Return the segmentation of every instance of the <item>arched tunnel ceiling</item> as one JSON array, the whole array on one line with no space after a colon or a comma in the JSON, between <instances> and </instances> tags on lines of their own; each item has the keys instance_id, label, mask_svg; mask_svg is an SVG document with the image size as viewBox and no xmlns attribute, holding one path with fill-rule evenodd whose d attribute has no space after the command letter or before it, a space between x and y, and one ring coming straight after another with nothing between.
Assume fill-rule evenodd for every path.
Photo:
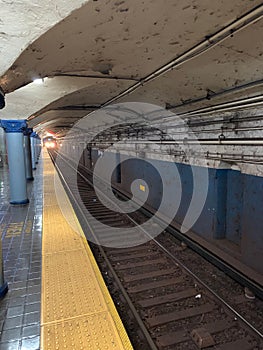
<instances>
[{"instance_id":1,"label":"arched tunnel ceiling","mask_svg":"<svg viewBox=\"0 0 263 350\"><path fill-rule=\"evenodd\" d=\"M137 83L137 88L119 98L115 102L134 101L142 101L164 106L176 106L175 111L183 112L235 99L262 94L263 50L262 40L263 12L261 1L223 0L212 2L208 0L169 0L165 2L153 0L111 0L107 1L93 0L86 3L58 23L54 19L45 28L54 25L43 35L44 27L40 30L38 26L32 28L31 39L27 38L23 43L13 42L23 50L24 46L38 36L19 56L14 51L12 66L1 76L0 83L7 94L7 108L1 112L1 118L29 118L32 126L37 125L55 130L72 125L78 118L103 105ZM143 84L139 81L175 59L173 69L153 77ZM36 77L49 77L43 85L28 84ZM41 9L51 12L54 7L53 3L49 2ZM78 1L73 1L72 9L81 5ZM33 12L31 24L37 15ZM221 95L225 90L232 90L228 93ZM69 14L64 11L62 17ZM33 11L35 6L31 2Z\"/></svg>"},{"instance_id":2,"label":"arched tunnel ceiling","mask_svg":"<svg viewBox=\"0 0 263 350\"><path fill-rule=\"evenodd\" d=\"M14 1L0 0L1 11L0 14L0 50L1 56L0 75L4 74L20 54L24 50L35 40L73 11L81 6L85 3L83 0L75 0L70 2L66 2L63 0L47 0L43 1L39 0L32 0Z\"/></svg>"}]
</instances>

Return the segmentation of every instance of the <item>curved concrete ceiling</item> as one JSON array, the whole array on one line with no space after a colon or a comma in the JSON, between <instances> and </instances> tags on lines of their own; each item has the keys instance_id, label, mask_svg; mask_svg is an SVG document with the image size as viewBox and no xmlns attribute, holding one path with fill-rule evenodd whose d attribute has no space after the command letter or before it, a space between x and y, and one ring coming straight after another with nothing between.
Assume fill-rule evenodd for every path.
<instances>
[{"instance_id":1,"label":"curved concrete ceiling","mask_svg":"<svg viewBox=\"0 0 263 350\"><path fill-rule=\"evenodd\" d=\"M54 13L49 23L45 26L35 28L32 24L35 16L30 17L32 33L22 42L13 42L16 47L20 45L19 50L23 50L25 43L30 45L17 58L14 52L12 65L0 79L0 84L7 93L7 107L0 116L29 118L31 125L47 126L54 130L69 126L76 120L92 110L110 102L139 101L153 103L184 112L239 98L258 95L262 92L263 50L262 42L263 8L261 1L223 0L212 2L208 0L161 1L117 0L99 1L93 0L86 3L55 25ZM36 77L54 77L50 81L50 90L47 83L39 86L30 83ZM50 1L44 6L47 12L53 11L54 5ZM54 26L32 43L29 43L52 25ZM80 6L80 2L74 0L70 7ZM64 10L62 17L68 15Z\"/></svg>"},{"instance_id":2,"label":"curved concrete ceiling","mask_svg":"<svg viewBox=\"0 0 263 350\"><path fill-rule=\"evenodd\" d=\"M43 108L52 101L59 99L62 97L89 86L93 86L94 81L88 78L81 79L77 79L73 77L53 77L43 79L43 83L35 83L33 82L11 93L7 94L6 99L6 108L1 111L1 118L6 119L16 116L18 118L27 118L34 114L37 111Z\"/></svg>"},{"instance_id":3,"label":"curved concrete ceiling","mask_svg":"<svg viewBox=\"0 0 263 350\"><path fill-rule=\"evenodd\" d=\"M62 0L53 1L49 0L44 1L38 0L31 1L27 0L23 1L9 1L1 0L0 3L1 8L0 31L0 50L1 56L0 75L4 74L10 67L16 59L33 41L37 39L48 30L67 16L74 10L83 5L86 1L80 0L76 0L69 2Z\"/></svg>"}]
</instances>

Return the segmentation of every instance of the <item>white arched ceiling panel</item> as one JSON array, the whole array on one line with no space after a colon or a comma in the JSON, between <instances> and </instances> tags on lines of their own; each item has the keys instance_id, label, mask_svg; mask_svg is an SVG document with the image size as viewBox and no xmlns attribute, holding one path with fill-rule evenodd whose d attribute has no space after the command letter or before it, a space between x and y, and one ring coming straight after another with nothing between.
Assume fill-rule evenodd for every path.
<instances>
[{"instance_id":1,"label":"white arched ceiling panel","mask_svg":"<svg viewBox=\"0 0 263 350\"><path fill-rule=\"evenodd\" d=\"M8 119L13 118L16 119L25 119L52 102L64 96L88 86L95 84L94 79L85 78L81 79L78 79L70 77L54 77L52 78L45 78L43 84L33 83L27 85L13 92L6 95L6 107L1 112L1 119Z\"/></svg>"},{"instance_id":2,"label":"white arched ceiling panel","mask_svg":"<svg viewBox=\"0 0 263 350\"><path fill-rule=\"evenodd\" d=\"M12 1L0 0L1 17L0 22L0 54L1 58L0 71L0 75L4 74L14 62L17 58L31 43L37 39L48 30L67 16L74 10L78 8L88 1L78 0L69 1L61 0L47 0L43 1L39 0L34 0Z\"/></svg>"},{"instance_id":3,"label":"white arched ceiling panel","mask_svg":"<svg viewBox=\"0 0 263 350\"><path fill-rule=\"evenodd\" d=\"M164 2L153 0L127 0L125 1L91 1L59 23L33 43L23 52L10 69L0 81L6 92L11 91L30 82L36 76L43 77L68 72L73 72L85 74L100 74L123 77L131 77L139 79L188 50L206 38L228 25L233 21L262 2L258 0L249 1L245 0L222 0L218 1L202 0L182 0L178 1L168 0ZM48 2L49 11L55 7ZM35 31L35 24L31 23L31 30Z\"/></svg>"}]
</instances>

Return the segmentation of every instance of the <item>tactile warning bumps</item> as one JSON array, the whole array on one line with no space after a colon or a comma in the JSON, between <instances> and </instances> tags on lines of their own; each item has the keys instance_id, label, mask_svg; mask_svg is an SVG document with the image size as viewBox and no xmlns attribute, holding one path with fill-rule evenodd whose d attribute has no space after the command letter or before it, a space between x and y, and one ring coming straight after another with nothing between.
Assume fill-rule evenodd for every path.
<instances>
[{"instance_id":1,"label":"tactile warning bumps","mask_svg":"<svg viewBox=\"0 0 263 350\"><path fill-rule=\"evenodd\" d=\"M106 350L123 349L123 346L120 340L113 331L114 327L113 321L107 311L102 313L91 316L87 316L71 320L56 324L51 324L44 329L43 336L43 348L46 350L52 350L67 349L72 350L76 349L81 350Z\"/></svg>"},{"instance_id":2,"label":"tactile warning bumps","mask_svg":"<svg viewBox=\"0 0 263 350\"><path fill-rule=\"evenodd\" d=\"M90 268L84 269L79 267L87 265L87 258L86 253L80 250L78 251L69 251L58 253L54 256L46 255L43 262L45 270L50 273L44 275L45 288L44 289L43 298L46 303L46 306L43 311L43 319L46 322L58 321L72 317L106 311L107 307L103 299L103 295L98 287L94 282L95 276L93 272Z\"/></svg>"},{"instance_id":3,"label":"tactile warning bumps","mask_svg":"<svg viewBox=\"0 0 263 350\"><path fill-rule=\"evenodd\" d=\"M43 216L43 220L45 223L43 230L43 239L42 243L45 254L52 254L58 252L69 250L83 249L83 246L79 236L80 234L74 231L72 233L72 229L69 225L65 225L65 220L59 208L54 206L45 207ZM54 234L49 234L51 232ZM47 232L47 234L44 233Z\"/></svg>"},{"instance_id":4,"label":"tactile warning bumps","mask_svg":"<svg viewBox=\"0 0 263 350\"><path fill-rule=\"evenodd\" d=\"M92 349L96 350L127 349L132 350L131 344L103 280L90 249L84 237L70 203L61 184L56 181L56 192L54 184L54 168L49 158L45 157L44 166L44 200L42 253L43 257L42 267L41 346L41 350L55 350L64 349L76 350L83 349L87 350ZM55 192L59 193L60 207L57 202Z\"/></svg>"}]
</instances>

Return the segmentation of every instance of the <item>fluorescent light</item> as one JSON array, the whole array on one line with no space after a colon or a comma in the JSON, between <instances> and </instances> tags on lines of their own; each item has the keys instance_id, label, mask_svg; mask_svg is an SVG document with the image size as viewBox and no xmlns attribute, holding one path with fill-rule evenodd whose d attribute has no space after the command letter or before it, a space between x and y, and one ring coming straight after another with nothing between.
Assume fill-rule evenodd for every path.
<instances>
[{"instance_id":1,"label":"fluorescent light","mask_svg":"<svg viewBox=\"0 0 263 350\"><path fill-rule=\"evenodd\" d=\"M39 84L39 85L44 83L44 79L42 78L35 78L37 79L33 79L33 81L35 84Z\"/></svg>"}]
</instances>

